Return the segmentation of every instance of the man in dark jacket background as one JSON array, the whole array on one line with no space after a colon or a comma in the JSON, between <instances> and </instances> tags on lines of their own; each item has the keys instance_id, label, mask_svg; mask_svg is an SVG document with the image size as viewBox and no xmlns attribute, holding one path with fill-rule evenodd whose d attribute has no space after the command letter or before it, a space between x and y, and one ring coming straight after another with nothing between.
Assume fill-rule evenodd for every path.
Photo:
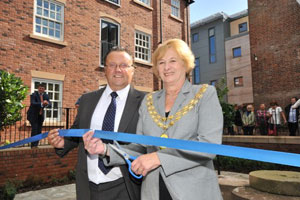
<instances>
[{"instance_id":1,"label":"man in dark jacket background","mask_svg":"<svg viewBox=\"0 0 300 200\"><path fill-rule=\"evenodd\" d=\"M297 98L296 97L292 97L291 100L291 104L285 107L285 112L288 123L288 125L290 136L296 136L296 133L298 129L298 124L299 108L294 109L293 110L292 105L294 105L297 100Z\"/></svg>"}]
</instances>

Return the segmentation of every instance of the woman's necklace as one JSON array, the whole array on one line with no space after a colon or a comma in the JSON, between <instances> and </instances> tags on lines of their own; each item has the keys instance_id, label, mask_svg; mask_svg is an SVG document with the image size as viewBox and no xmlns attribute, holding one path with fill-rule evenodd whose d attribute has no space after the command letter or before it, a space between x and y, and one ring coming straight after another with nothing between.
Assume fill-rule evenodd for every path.
<instances>
[{"instance_id":1,"label":"woman's necklace","mask_svg":"<svg viewBox=\"0 0 300 200\"><path fill-rule=\"evenodd\" d=\"M150 115L153 120L157 125L158 126L164 130L160 137L164 138L168 138L168 136L166 133L166 131L178 121L194 107L202 97L208 86L207 84L204 84L199 90L198 92L192 100L185 106L173 115L169 115L168 117L163 117L158 114L153 104L153 100L152 93L148 94L147 97L147 109Z\"/></svg>"}]
</instances>

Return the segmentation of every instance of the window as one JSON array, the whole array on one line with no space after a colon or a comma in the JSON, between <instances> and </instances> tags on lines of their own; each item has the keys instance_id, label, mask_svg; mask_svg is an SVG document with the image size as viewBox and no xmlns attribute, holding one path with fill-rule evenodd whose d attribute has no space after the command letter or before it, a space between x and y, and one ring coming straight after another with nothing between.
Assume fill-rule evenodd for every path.
<instances>
[{"instance_id":1,"label":"window","mask_svg":"<svg viewBox=\"0 0 300 200\"><path fill-rule=\"evenodd\" d=\"M194 74L193 72L194 76L194 84L200 84L200 60L199 58L195 58L195 63Z\"/></svg>"},{"instance_id":2,"label":"window","mask_svg":"<svg viewBox=\"0 0 300 200\"><path fill-rule=\"evenodd\" d=\"M34 34L41 36L48 37L52 39L63 41L63 37L64 17L64 5L55 1L37 0L35 1L34 12Z\"/></svg>"},{"instance_id":3,"label":"window","mask_svg":"<svg viewBox=\"0 0 300 200\"><path fill-rule=\"evenodd\" d=\"M239 25L239 33L246 32L247 30L247 22L240 24Z\"/></svg>"},{"instance_id":4,"label":"window","mask_svg":"<svg viewBox=\"0 0 300 200\"><path fill-rule=\"evenodd\" d=\"M172 8L171 13L172 15L178 18L180 18L180 1L178 0L171 0L171 10Z\"/></svg>"},{"instance_id":5,"label":"window","mask_svg":"<svg viewBox=\"0 0 300 200\"><path fill-rule=\"evenodd\" d=\"M216 61L216 49L215 28L212 28L208 30L209 36L209 62L211 63L215 63Z\"/></svg>"},{"instance_id":6,"label":"window","mask_svg":"<svg viewBox=\"0 0 300 200\"><path fill-rule=\"evenodd\" d=\"M232 49L233 53L233 58L240 57L241 57L241 47L236 47L238 48L234 48Z\"/></svg>"},{"instance_id":7,"label":"window","mask_svg":"<svg viewBox=\"0 0 300 200\"><path fill-rule=\"evenodd\" d=\"M119 25L103 20L101 20L101 57L100 57L102 67L104 64L104 57L113 46L118 46L119 44Z\"/></svg>"},{"instance_id":8,"label":"window","mask_svg":"<svg viewBox=\"0 0 300 200\"><path fill-rule=\"evenodd\" d=\"M243 85L243 77L235 77L234 80L234 87L242 87Z\"/></svg>"},{"instance_id":9,"label":"window","mask_svg":"<svg viewBox=\"0 0 300 200\"><path fill-rule=\"evenodd\" d=\"M215 86L216 86L217 81L216 80L212 80L211 82L210 80L210 85Z\"/></svg>"},{"instance_id":10,"label":"window","mask_svg":"<svg viewBox=\"0 0 300 200\"><path fill-rule=\"evenodd\" d=\"M120 5L120 1L118 0L107 0L105 1L111 2L115 4Z\"/></svg>"},{"instance_id":11,"label":"window","mask_svg":"<svg viewBox=\"0 0 300 200\"><path fill-rule=\"evenodd\" d=\"M194 33L192 36L192 41L193 43L198 42L199 38L199 34L198 33Z\"/></svg>"},{"instance_id":12,"label":"window","mask_svg":"<svg viewBox=\"0 0 300 200\"><path fill-rule=\"evenodd\" d=\"M51 101L52 107L53 108L45 108L44 116L45 120L53 122L62 120L61 119L62 109L62 82L60 81L51 80L34 78L32 81L32 92L38 91L38 86L39 84L43 84L45 87L45 91L49 96L49 100Z\"/></svg>"},{"instance_id":13,"label":"window","mask_svg":"<svg viewBox=\"0 0 300 200\"><path fill-rule=\"evenodd\" d=\"M137 0L143 3L148 5L149 7L150 5L150 0Z\"/></svg>"},{"instance_id":14,"label":"window","mask_svg":"<svg viewBox=\"0 0 300 200\"><path fill-rule=\"evenodd\" d=\"M150 62L151 60L151 55L150 57L151 51L150 44L150 35L143 33L139 31L136 31L135 36L135 58L142 61Z\"/></svg>"}]
</instances>

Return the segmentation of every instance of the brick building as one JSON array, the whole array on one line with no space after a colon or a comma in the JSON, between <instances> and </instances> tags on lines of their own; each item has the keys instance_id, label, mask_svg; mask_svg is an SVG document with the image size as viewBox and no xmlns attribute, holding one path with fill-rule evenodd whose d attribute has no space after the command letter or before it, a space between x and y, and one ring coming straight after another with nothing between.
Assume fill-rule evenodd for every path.
<instances>
[{"instance_id":1,"label":"brick building","mask_svg":"<svg viewBox=\"0 0 300 200\"><path fill-rule=\"evenodd\" d=\"M291 97L295 96L300 97L300 41L300 6L299 1L293 0L280 0L276 1L262 0L258 1L254 0L248 0L251 56L254 102L256 106L261 103L269 103L272 99L277 100L281 107L286 106L289 102Z\"/></svg>"},{"instance_id":2,"label":"brick building","mask_svg":"<svg viewBox=\"0 0 300 200\"><path fill-rule=\"evenodd\" d=\"M133 54L136 67L133 83L136 88L146 91L151 91L160 87L160 83L154 76L152 72L151 55L160 42L173 38L179 38L189 42L189 6L194 0L86 0L82 1L74 0L20 0L16 1L2 0L0 4L1 9L0 22L0 69L14 74L22 79L32 92L36 89L38 83L45 83L47 92L53 104L53 109L45 111L46 117L45 124L55 121L62 123L65 119L61 107L73 107L77 99L86 89L95 90L106 83L104 75L102 59L105 54L112 45L118 45L128 48ZM0 186L8 179L16 178L24 180L27 176L36 172L43 178L47 178L49 169L53 169L57 175L66 173L69 169L73 169L74 163L66 163L55 156L52 148L41 148L36 150L16 149L12 151L0 151L1 164L0 177ZM7 133L10 137L14 137L10 141L21 139L28 136L30 127L28 123L23 123L17 127L14 134ZM38 162L29 160L21 165L13 162L18 156L27 154L31 157L42 157L46 153L46 158ZM17 132L25 130L26 134L17 136ZM24 103L29 106L30 100L28 95ZM69 155L76 161L76 152Z\"/></svg>"}]
</instances>

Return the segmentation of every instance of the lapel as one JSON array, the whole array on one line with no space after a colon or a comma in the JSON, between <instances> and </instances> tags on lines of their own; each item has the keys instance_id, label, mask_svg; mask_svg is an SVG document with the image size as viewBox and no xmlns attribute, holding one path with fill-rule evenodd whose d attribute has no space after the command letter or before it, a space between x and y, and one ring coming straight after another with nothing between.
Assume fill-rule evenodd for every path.
<instances>
[{"instance_id":1,"label":"lapel","mask_svg":"<svg viewBox=\"0 0 300 200\"><path fill-rule=\"evenodd\" d=\"M192 84L187 80L186 80L177 97L174 104L171 109L170 114L171 115L175 114L178 110L182 108L183 103L185 102L187 97L191 90ZM154 99L154 102L155 108L158 108L158 111L159 115L164 116L165 116L165 89L164 89L160 91L157 96L156 101ZM156 102L158 103L155 103Z\"/></svg>"},{"instance_id":2,"label":"lapel","mask_svg":"<svg viewBox=\"0 0 300 200\"><path fill-rule=\"evenodd\" d=\"M95 109L105 89L106 88L101 88L101 89L97 91L93 96L92 94L88 100L88 102L89 106L85 107L85 110L82 112L87 113L83 116L87 116L86 117L85 121L86 120L84 124L88 125L85 127L90 128L91 120L92 117Z\"/></svg>"},{"instance_id":3,"label":"lapel","mask_svg":"<svg viewBox=\"0 0 300 200\"><path fill-rule=\"evenodd\" d=\"M35 97L38 103L39 101L41 104L40 96L37 90L34 94L35 94Z\"/></svg>"},{"instance_id":4,"label":"lapel","mask_svg":"<svg viewBox=\"0 0 300 200\"><path fill-rule=\"evenodd\" d=\"M123 112L118 129L118 132L126 132L126 130L132 118L137 111L138 113L138 111L142 96L138 93L137 93L135 89L131 86L129 91L125 106Z\"/></svg>"}]
</instances>

